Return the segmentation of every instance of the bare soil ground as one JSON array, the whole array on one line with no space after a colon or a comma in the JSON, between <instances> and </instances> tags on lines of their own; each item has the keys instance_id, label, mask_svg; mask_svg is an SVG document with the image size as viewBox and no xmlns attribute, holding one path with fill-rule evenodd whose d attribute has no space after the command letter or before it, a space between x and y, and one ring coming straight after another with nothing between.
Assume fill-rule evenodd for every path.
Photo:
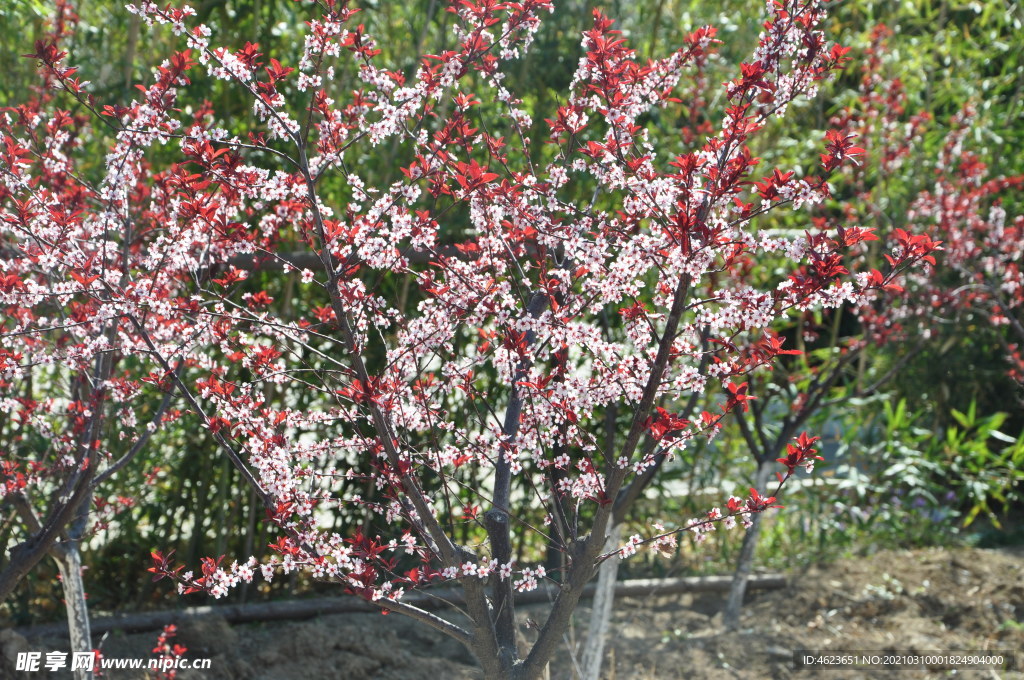
<instances>
[{"instance_id":1,"label":"bare soil ground","mask_svg":"<svg viewBox=\"0 0 1024 680\"><path fill-rule=\"evenodd\" d=\"M884 678L893 677L1024 678L1024 552L965 549L959 550L885 551L866 558L849 559L794 575L788 589L751 594L740 631L725 633L721 624L722 595L672 595L617 601L604 678L609 680L738 679ZM179 671L178 680L474 680L481 677L468 653L458 644L421 625L395 615L353 614L291 622L230 626L220 618L182 624L177 641L189 647L189 656L212 658L211 671ZM888 651L1002 650L1017 655L1009 670L835 670L795 668L792 652L798 649ZM62 639L27 641L11 631L0 631L0 678L51 680L68 676L43 672L16 674L8 665L16 652L31 648L44 652L67 647ZM157 634L111 635L101 643L105 655L115 658L148 656ZM570 654L563 653L551 669L551 678L572 678ZM521 611L525 638L533 635L525 620L543 620L543 606ZM581 638L590 610L582 607L567 645ZM141 671L107 671L109 680L139 680L148 677Z\"/></svg>"}]
</instances>

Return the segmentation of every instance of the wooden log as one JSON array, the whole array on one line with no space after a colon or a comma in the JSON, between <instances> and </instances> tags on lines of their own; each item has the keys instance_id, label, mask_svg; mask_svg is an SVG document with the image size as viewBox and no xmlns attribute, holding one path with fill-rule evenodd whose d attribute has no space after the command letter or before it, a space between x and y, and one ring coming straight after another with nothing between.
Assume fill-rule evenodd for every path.
<instances>
[{"instance_id":1,"label":"wooden log","mask_svg":"<svg viewBox=\"0 0 1024 680\"><path fill-rule=\"evenodd\" d=\"M346 596L246 604L205 606L98 617L91 621L91 633L95 635L117 630L125 632L141 632L161 629L165 625L205 617L220 617L233 624L282 620L298 620L339 613L375 613L381 610L371 603L352 596ZM732 579L729 575L664 579L638 579L619 582L615 589L615 597L640 597L686 593L724 592L729 590ZM447 588L407 594L402 600L425 609L440 609L463 604L460 590ZM67 626L64 622L20 628L16 631L27 638L67 637ZM557 585L546 584L533 591L515 594L516 604L550 603L556 595ZM786 586L787 578L780 574L767 574L750 577L747 589L776 589ZM593 596L597 584L589 583L582 597L589 598Z\"/></svg>"}]
</instances>

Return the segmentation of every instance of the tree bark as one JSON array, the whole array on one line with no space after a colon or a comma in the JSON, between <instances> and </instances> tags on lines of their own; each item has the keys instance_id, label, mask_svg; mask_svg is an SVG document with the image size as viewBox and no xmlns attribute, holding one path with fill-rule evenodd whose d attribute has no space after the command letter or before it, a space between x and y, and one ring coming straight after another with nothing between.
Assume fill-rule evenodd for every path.
<instances>
[{"instance_id":1,"label":"tree bark","mask_svg":"<svg viewBox=\"0 0 1024 680\"><path fill-rule=\"evenodd\" d=\"M602 665L605 643L609 629L615 595L615 589L619 560L614 557L603 562L600 566L588 631L581 660L582 672L582 680L599 680ZM617 549L621 540L622 524L614 524L609 531L604 550L607 553Z\"/></svg>"},{"instance_id":2,"label":"tree bark","mask_svg":"<svg viewBox=\"0 0 1024 680\"><path fill-rule=\"evenodd\" d=\"M75 654L93 653L87 602L82 575L82 566L80 544L88 519L88 507L91 503L91 498L87 498L79 515L69 528L68 539L55 545L51 553L58 566L65 603L72 660ZM93 671L86 669L78 669L74 671L74 680L93 680L94 676ZM73 667L70 660L67 667Z\"/></svg>"},{"instance_id":3,"label":"tree bark","mask_svg":"<svg viewBox=\"0 0 1024 680\"><path fill-rule=\"evenodd\" d=\"M68 545L62 544L54 549L54 559L58 565L65 602L71 653L92 653L91 633L83 581L81 577L82 562L77 544ZM73 672L75 680L92 680L94 675L91 671L79 669ZM72 666L69 660L68 667Z\"/></svg>"},{"instance_id":4,"label":"tree bark","mask_svg":"<svg viewBox=\"0 0 1024 680\"><path fill-rule=\"evenodd\" d=\"M737 567L732 580L728 599L723 618L727 630L736 630L739 626L741 611L745 594L753 564L763 513L755 513L751 518L752 524L746 531L737 563ZM766 458L758 467L755 484L756 488L761 489L767 484L771 470L771 464Z\"/></svg>"}]
</instances>

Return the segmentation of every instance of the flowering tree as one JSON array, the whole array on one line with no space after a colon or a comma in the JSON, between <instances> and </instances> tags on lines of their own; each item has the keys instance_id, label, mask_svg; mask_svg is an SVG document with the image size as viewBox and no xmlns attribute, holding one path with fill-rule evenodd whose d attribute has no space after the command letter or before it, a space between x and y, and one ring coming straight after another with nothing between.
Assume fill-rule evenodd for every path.
<instances>
[{"instance_id":1,"label":"flowering tree","mask_svg":"<svg viewBox=\"0 0 1024 680\"><path fill-rule=\"evenodd\" d=\"M0 501L13 508L25 540L12 547L0 573L0 599L6 599L18 582L48 555L56 561L61 576L73 649L92 651L79 546L95 523L101 523L134 503L131 498L103 495L102 484L130 464L164 422L174 419L170 386L157 373L118 371L117 366L133 360L123 352L108 279L118 286L129 284L129 269L116 274L106 268L119 257L127 267L132 234L119 245L120 255L107 250L114 241L90 241L105 228L105 220L116 219L126 197L118 198L119 154L132 154L134 142L126 142L112 153L109 176L99 188L81 182L67 153L75 149L86 118L63 110L47 110L53 101L49 90L62 87L73 70L45 68L40 96L5 112L0 131L4 149L0 161L2 211L0 215L0 296L4 312L0 320L0 440ZM37 45L45 62L57 58L56 44L68 36L78 20L69 3L59 1L49 38ZM86 205L99 211L85 216ZM140 424L138 419L148 413L148 423Z\"/></svg>"},{"instance_id":2,"label":"flowering tree","mask_svg":"<svg viewBox=\"0 0 1024 680\"><path fill-rule=\"evenodd\" d=\"M793 357L749 378L749 391L756 399L748 412L735 412L737 431L756 462L755 484L760 487L772 477L775 465L799 450L791 442L800 430L817 415L830 413L850 400L879 393L927 344L928 326L934 322L933 296L942 290L934 279L936 259L925 254L910 276L878 286L846 305L827 309L808 309L802 314L779 319L774 329L781 335L795 339ZM908 115L906 90L900 80L885 77L885 60L891 53L886 42L891 33L883 24L874 28L860 64L861 78L855 101L839 110L829 121L830 127L852 133L864 148L863 156L839 169L832 181L854 195L838 206L817 205L811 221L817 231L842 233L844 224L874 224L876 236L897 249L920 249L922 253L935 251L940 241L931 239L934 229L911 229L912 218L893 213L891 182L919 148L930 116L926 113ZM756 516L745 534L724 618L728 628L738 627L741 606L759 532L761 516ZM891 255L879 249L879 241L866 239L850 250L851 267L867 272ZM883 350L892 355L888 361L878 361Z\"/></svg>"},{"instance_id":3,"label":"flowering tree","mask_svg":"<svg viewBox=\"0 0 1024 680\"><path fill-rule=\"evenodd\" d=\"M222 596L238 583L298 570L434 627L468 645L489 678L536 678L552 658L587 582L602 561L672 544L682 530L700 537L771 508L787 478L815 460L814 437L794 433L775 481L690 521L659 524L608 550L604 542L666 460L695 438L714 436L726 416L750 409L749 375L789 351L769 326L786 315L864 301L938 246L922 235L900 238L886 269L851 274L843 259L854 245L873 238L872 229L854 226L787 235L756 229L759 216L785 206L804 209L829 197L828 175L863 152L845 131L828 132L817 176L759 166L747 142L842 66L846 49L828 44L818 27L826 14L817 0L773 1L754 55L723 88L728 110L697 148L679 153L656 151L644 122L652 107L673 107L681 79L700 68L716 42L713 27L698 28L667 58L641 62L600 12L582 38L583 55L564 103L551 116L545 151L527 136L531 114L505 83L504 69L528 48L551 2L453 1L457 46L424 57L413 75L379 66L377 48L347 3L323 0L308 24L304 56L293 68L263 55L251 42L236 51L216 46L189 7L128 6L148 24L167 25L188 44L162 64L137 101L125 107L95 101L58 44L42 41L35 50L49 85L73 96L80 111L54 110L43 97L10 112L2 128L3 355L6 427L55 436L41 456L21 436L4 455L5 494L35 505L51 497L68 506L40 527L27 526L29 547L57 537L83 503L101 464L115 468L171 418L198 424L208 430L259 498L280 532L271 560L205 558L198 573L157 551L150 572L177 580L180 590ZM241 136L227 131L211 106L180 112L176 99L200 66L250 100L258 123ZM544 580L557 583L557 597L532 649L519 652L513 595ZM406 589L456 583L464 592L466 622L456 624L403 601ZM389 141L405 151L399 174L388 185L370 186L359 176L358 149ZM102 182L89 183L76 152L90 117L113 136ZM541 537L563 554L557 572L513 561L513 538L525 532ZM247 277L258 268L299 271L301 294L283 304ZM352 507L368 515L372 531L335 532L331 516ZM400 303L384 294L397 280L413 292ZM318 395L315 408L293 408L299 391ZM754 275L768 261L782 264L777 275ZM703 393L722 396L698 408Z\"/></svg>"},{"instance_id":4,"label":"flowering tree","mask_svg":"<svg viewBox=\"0 0 1024 680\"><path fill-rule=\"evenodd\" d=\"M972 323L971 315L984 317L983 332L995 331L1006 351L1010 376L1020 381L1020 357L1016 342L1024 338L1020 319L1021 297L1019 262L1022 252L1021 217L1009 217L1005 202L1023 177L990 177L978 155L965 148L965 138L975 126L975 110L970 104L952 119L942 148L934 157L924 152L924 136L934 125L928 111L912 111L903 82L884 73L893 53L887 43L893 32L882 24L872 29L857 100L836 114L829 125L855 133L867 150L863 162L843 167L855 196L844 203L838 216L825 211L814 220L820 229L837 229L843 224L877 224L881 235L900 244L931 239L910 233L928 234L945 244L942 259L924 258L926 264L900 281L879 288L847 308L814 312L786 320L786 333L797 338L799 348L816 347L769 374L750 377L750 392L758 397L749 414L736 414L736 423L744 440L757 457L761 479L768 479L767 463L775 459L795 431L817 412L828 413L851 398L872 395L894 378L919 351L941 351L935 341L945 340L935 327L942 324L958 330ZM755 517L753 530L746 532L734 589L725 615L727 625L737 626L744 577L749 568L760 517ZM865 242L853 263L862 270L885 255ZM888 356L886 361L878 361L881 347ZM978 503L969 517L985 506ZM910 193L902 204L899 194Z\"/></svg>"},{"instance_id":5,"label":"flowering tree","mask_svg":"<svg viewBox=\"0 0 1024 680\"><path fill-rule=\"evenodd\" d=\"M977 113L969 104L952 119L950 129L935 167L935 185L919 193L908 211L908 219L941 235L949 243L944 262L959 279L960 286L948 286L946 291L935 291L936 306L947 312L980 315L990 327L1002 331L997 335L1004 348L1008 375L1019 384L1024 385L1024 279L1020 264L1024 256L1024 215L1009 213L1005 204L1024 183L1024 176L992 177L985 163L964 144Z\"/></svg>"}]
</instances>

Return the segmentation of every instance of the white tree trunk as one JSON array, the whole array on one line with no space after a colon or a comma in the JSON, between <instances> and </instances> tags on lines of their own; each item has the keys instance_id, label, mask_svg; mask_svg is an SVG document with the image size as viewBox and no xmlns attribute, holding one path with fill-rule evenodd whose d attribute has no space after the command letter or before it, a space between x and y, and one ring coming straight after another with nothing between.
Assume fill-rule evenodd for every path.
<instances>
[{"instance_id":1,"label":"white tree trunk","mask_svg":"<svg viewBox=\"0 0 1024 680\"><path fill-rule=\"evenodd\" d=\"M81 559L77 540L55 546L53 557L58 565L65 602L71 649L67 667L71 669L71 663L74 653L93 653L86 597L82 578ZM75 680L94 680L92 671L78 669L74 674Z\"/></svg>"},{"instance_id":2,"label":"white tree trunk","mask_svg":"<svg viewBox=\"0 0 1024 680\"><path fill-rule=\"evenodd\" d=\"M72 668L75 653L87 653L92 654L93 650L85 588L82 577L82 567L80 547L88 521L89 510L92 500L90 493L83 503L78 515L68 528L68 539L56 544L51 551L51 555L58 564L65 603L71 648L67 668ZM74 680L93 680L94 676L93 671L86 669L74 670Z\"/></svg>"},{"instance_id":3,"label":"white tree trunk","mask_svg":"<svg viewBox=\"0 0 1024 680\"><path fill-rule=\"evenodd\" d=\"M617 573L620 559L612 558L603 562L599 568L597 587L595 592L589 627L583 650L581 666L583 675L581 680L599 680L604 653L604 646L609 629L614 600ZM619 548L621 537L621 524L616 524L610 528L605 544L604 552L612 552Z\"/></svg>"},{"instance_id":4,"label":"white tree trunk","mask_svg":"<svg viewBox=\"0 0 1024 680\"><path fill-rule=\"evenodd\" d=\"M757 543L761 529L762 513L757 513L751 517L752 525L748 528L744 537L723 618L723 622L727 630L735 630L739 628L743 602L749 578L752 570ZM763 490L770 477L771 465L766 461L759 465L756 476L755 485L758 490Z\"/></svg>"}]
</instances>

